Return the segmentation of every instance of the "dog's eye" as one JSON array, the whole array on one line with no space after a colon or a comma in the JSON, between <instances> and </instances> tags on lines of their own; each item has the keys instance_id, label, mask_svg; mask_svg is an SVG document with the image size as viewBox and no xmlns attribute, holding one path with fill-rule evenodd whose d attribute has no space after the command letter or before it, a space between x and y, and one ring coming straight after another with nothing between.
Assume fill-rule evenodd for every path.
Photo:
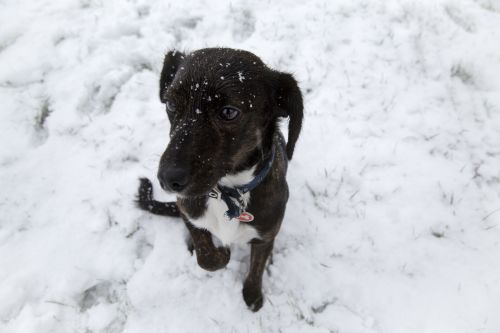
<instances>
[{"instance_id":1,"label":"dog's eye","mask_svg":"<svg viewBox=\"0 0 500 333\"><path fill-rule=\"evenodd\" d=\"M240 110L234 107L230 106L226 106L222 108L219 115L221 119L228 121L230 121L236 119L240 114Z\"/></svg>"},{"instance_id":2,"label":"dog's eye","mask_svg":"<svg viewBox=\"0 0 500 333\"><path fill-rule=\"evenodd\" d=\"M174 113L176 109L176 107L174 103L170 101L167 101L166 104L166 108L168 113Z\"/></svg>"}]
</instances>

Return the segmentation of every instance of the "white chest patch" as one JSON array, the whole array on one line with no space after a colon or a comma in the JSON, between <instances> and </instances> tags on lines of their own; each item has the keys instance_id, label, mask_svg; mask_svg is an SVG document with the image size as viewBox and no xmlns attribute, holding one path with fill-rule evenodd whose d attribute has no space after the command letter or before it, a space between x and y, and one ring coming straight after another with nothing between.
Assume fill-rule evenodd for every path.
<instances>
[{"instance_id":1,"label":"white chest patch","mask_svg":"<svg viewBox=\"0 0 500 333\"><path fill-rule=\"evenodd\" d=\"M196 219L190 219L190 221L195 227L207 230L217 237L224 245L229 245L233 243L245 244L255 238L260 238L258 232L251 224L241 222L236 219L228 220L224 215L228 208L226 204L222 199L209 197L207 204L207 208L203 216ZM242 185L250 182L253 177L254 167L236 174L224 177L218 182L222 185L227 186L233 186ZM248 204L251 195L247 192L243 197Z\"/></svg>"}]
</instances>

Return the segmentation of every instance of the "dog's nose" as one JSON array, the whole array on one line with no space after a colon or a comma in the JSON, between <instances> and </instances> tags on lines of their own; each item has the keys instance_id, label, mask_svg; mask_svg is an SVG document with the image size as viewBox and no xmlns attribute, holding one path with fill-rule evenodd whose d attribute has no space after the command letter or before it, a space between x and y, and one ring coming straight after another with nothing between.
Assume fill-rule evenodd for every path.
<instances>
[{"instance_id":1,"label":"dog's nose","mask_svg":"<svg viewBox=\"0 0 500 333\"><path fill-rule=\"evenodd\" d=\"M178 192L182 191L186 186L188 182L188 173L185 169L177 168L164 168L159 170L158 174L158 178L161 186L164 190L169 190L173 191Z\"/></svg>"}]
</instances>

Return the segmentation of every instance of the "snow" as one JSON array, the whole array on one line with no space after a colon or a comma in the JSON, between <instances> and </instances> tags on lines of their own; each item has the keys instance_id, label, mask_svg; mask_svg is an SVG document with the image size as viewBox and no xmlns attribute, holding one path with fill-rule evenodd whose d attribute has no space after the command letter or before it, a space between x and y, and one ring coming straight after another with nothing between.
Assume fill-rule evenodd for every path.
<instances>
[{"instance_id":1,"label":"snow","mask_svg":"<svg viewBox=\"0 0 500 333\"><path fill-rule=\"evenodd\" d=\"M6 0L0 2L0 273L0 332L337 332L500 332L500 226L500 5L499 0L373 1L358 0L320 1L252 1L182 2L178 1ZM225 46L251 50L273 68L294 73L305 97L305 125L289 170L290 199L282 229L276 240L273 260L264 277L265 305L257 314L247 310L241 296L242 282L248 268L249 249L234 247L228 268L212 273L203 271L186 249L184 225L172 219L153 216L134 208L133 199L141 176L155 180L156 168L169 136L167 118L157 96L163 54L170 49L191 50L209 46ZM162 200L174 199L155 184L155 195Z\"/></svg>"}]
</instances>

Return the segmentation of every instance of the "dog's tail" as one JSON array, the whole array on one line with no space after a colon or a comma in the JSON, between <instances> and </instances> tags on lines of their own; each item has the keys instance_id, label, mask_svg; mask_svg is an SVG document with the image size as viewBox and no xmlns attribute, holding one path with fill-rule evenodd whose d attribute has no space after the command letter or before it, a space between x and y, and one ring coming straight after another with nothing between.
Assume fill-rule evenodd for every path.
<instances>
[{"instance_id":1,"label":"dog's tail","mask_svg":"<svg viewBox=\"0 0 500 333\"><path fill-rule=\"evenodd\" d=\"M154 200L153 195L153 189L152 184L150 180L146 178L140 178L140 184L137 198L136 202L139 208L150 212L157 215L176 217L180 217L180 212L175 202L161 202Z\"/></svg>"}]
</instances>

